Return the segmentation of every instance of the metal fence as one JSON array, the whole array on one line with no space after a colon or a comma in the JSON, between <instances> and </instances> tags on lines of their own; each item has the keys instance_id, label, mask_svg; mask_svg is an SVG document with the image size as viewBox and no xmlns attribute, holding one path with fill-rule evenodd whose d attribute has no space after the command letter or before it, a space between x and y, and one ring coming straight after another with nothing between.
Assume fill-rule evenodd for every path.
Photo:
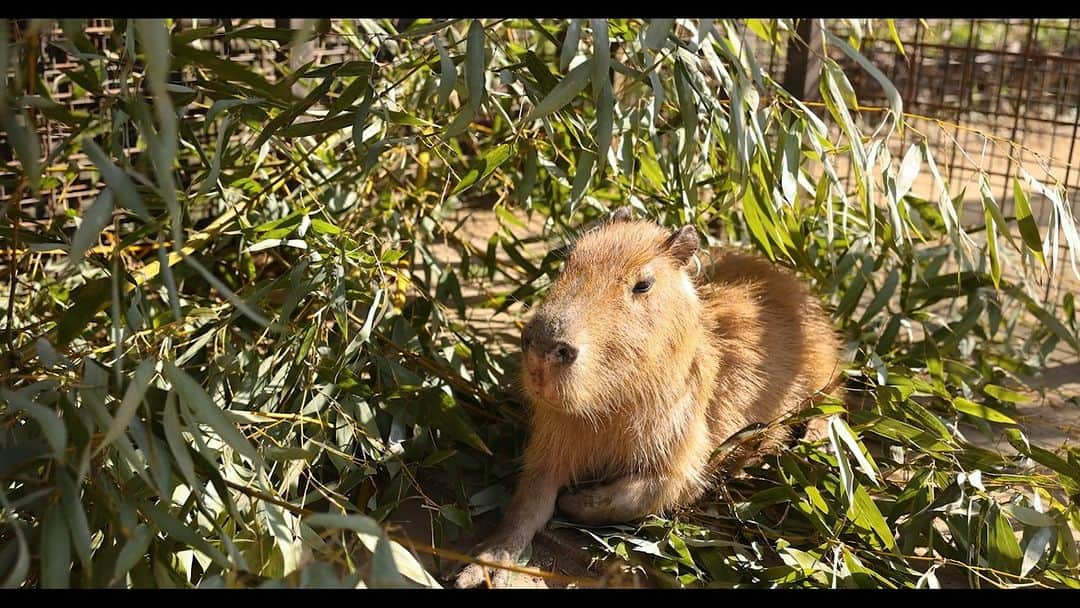
<instances>
[{"instance_id":1,"label":"metal fence","mask_svg":"<svg viewBox=\"0 0 1080 608\"><path fill-rule=\"evenodd\" d=\"M1080 180L1080 19L966 19L916 20L895 20L895 38L884 23L862 32L860 51L892 81L901 95L913 131L894 143L894 154L910 144L913 137L925 136L949 182L961 188L983 170L1006 212L1011 209L1012 181L1021 165L1036 178L1064 186L1076 214ZM819 35L810 21L800 22L789 46L778 49L750 35L750 44L774 78L808 99L818 99L815 51ZM884 91L868 73L838 49L833 49L830 56L842 65L862 105L887 107ZM1036 212L1045 211L1046 201L1032 200ZM978 197L978 189L968 188L968 196Z\"/></svg>"},{"instance_id":2,"label":"metal fence","mask_svg":"<svg viewBox=\"0 0 1080 608\"><path fill-rule=\"evenodd\" d=\"M895 20L896 33L903 47L903 53L881 22L861 33L860 50L890 78L901 93L912 129L894 144L898 155L916 137L925 136L950 184L965 184L979 170L985 171L1007 211L1011 201L1011 182L1020 163L1037 178L1064 185L1071 201L1080 187L1080 19L946 20ZM301 54L289 56L265 42L226 38L206 40L206 48L230 60L248 65L272 78L310 60L320 65L352 58L355 51L341 36L320 35ZM745 25L741 26L748 46L774 78L812 101L816 96L816 34L812 21L796 21L796 34L787 47L767 44ZM59 78L62 69L77 67L74 60L56 43L64 39L62 29L55 27L41 33L39 72L55 100L75 110L100 111L100 100L86 93L77 94L74 82ZM33 216L46 217L69 208L83 208L99 193L89 161L76 155L71 161L86 169L73 179L59 171L57 180L36 199L24 199L21 206ZM867 72L841 53L834 51L855 89L861 104L886 106L883 91ZM4 169L14 158L4 132L0 132L0 203L12 198L13 173ZM87 20L84 35L101 50L114 33L111 19ZM38 132L45 155L69 134L64 126L51 120ZM178 26L183 29L205 26L220 20L182 20ZM287 20L256 20L269 27L297 26ZM106 82L106 87L118 87L115 80ZM1040 201L1032 201L1038 213Z\"/></svg>"}]
</instances>

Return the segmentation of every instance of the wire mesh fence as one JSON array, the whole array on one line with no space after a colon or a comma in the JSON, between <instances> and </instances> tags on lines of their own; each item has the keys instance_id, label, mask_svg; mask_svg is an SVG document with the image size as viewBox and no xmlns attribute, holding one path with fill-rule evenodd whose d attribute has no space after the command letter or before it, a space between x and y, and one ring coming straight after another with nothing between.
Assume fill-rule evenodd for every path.
<instances>
[{"instance_id":1,"label":"wire mesh fence","mask_svg":"<svg viewBox=\"0 0 1080 608\"><path fill-rule=\"evenodd\" d=\"M1080 184L1080 19L964 19L896 20L894 31L880 23L859 32L848 26L848 33L859 40L859 50L892 81L902 96L907 121L912 128L896 141L893 154L899 153L916 138L924 136L946 173L945 180L970 197L978 198L977 175L983 171L1007 213L1011 209L1012 181L1021 166L1037 178L1065 187L1076 213L1076 192ZM787 47L771 45L746 28L749 45L775 79L791 89L800 87L804 99L817 99L814 58L819 42L810 22L798 23L794 42ZM837 48L829 55L844 67L861 105L887 108L886 94L870 74ZM1033 201L1034 211L1045 216L1047 201Z\"/></svg>"},{"instance_id":2,"label":"wire mesh fence","mask_svg":"<svg viewBox=\"0 0 1080 608\"><path fill-rule=\"evenodd\" d=\"M1063 185L1075 211L1075 193L1080 187L1080 19L946 19L942 20L896 20L892 31L879 19L872 24L853 20L826 24L849 32L865 56L889 77L901 93L910 129L893 143L896 156L918 137L926 138L950 184L970 197L978 197L977 175L985 172L1006 213L1011 209L1011 182L1021 166L1046 183ZM224 26L222 33L198 41L203 49L248 68L272 82L280 81L303 63L318 66L357 58L355 43L369 44L373 41L351 41L328 28L317 32L313 40L293 53L283 48L285 40L241 38L229 35L239 27L301 28L297 20L267 19L255 20L179 19L179 30ZM756 60L779 82L811 102L818 99L815 56L820 48L814 21L795 21L796 32L781 32L774 22L741 23L739 27ZM42 218L87 206L100 191L92 165L81 152L66 160L50 159L40 197L21 196L21 207L32 216ZM74 48L66 42L63 29L58 22L41 32L37 73L52 99L74 112L101 112L104 97L86 89L63 73L78 67ZM884 91L868 73L840 51L832 48L831 55L844 67L867 117L875 107L887 107ZM13 151L4 132L0 132L0 203L14 197ZM82 23L82 34L103 53L109 36L118 36L110 19L89 19ZM69 128L56 121L45 121L38 130L43 158L71 133ZM109 92L119 88L118 72L102 83ZM761 34L789 37L788 44L770 44ZM1047 201L1034 200L1034 213L1045 215ZM210 142L216 135L212 128L195 135ZM174 79L180 84L189 76L181 71ZM12 22L13 27L26 27L27 23ZM929 180L921 184L928 195ZM919 181L912 192L921 193Z\"/></svg>"}]
</instances>

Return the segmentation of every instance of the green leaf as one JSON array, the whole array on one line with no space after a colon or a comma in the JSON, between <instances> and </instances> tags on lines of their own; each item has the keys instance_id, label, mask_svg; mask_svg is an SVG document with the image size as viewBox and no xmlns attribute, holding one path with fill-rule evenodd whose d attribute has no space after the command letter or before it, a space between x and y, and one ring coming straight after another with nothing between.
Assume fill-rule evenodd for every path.
<instances>
[{"instance_id":1,"label":"green leaf","mask_svg":"<svg viewBox=\"0 0 1080 608\"><path fill-rule=\"evenodd\" d=\"M280 130L277 134L279 138L289 138L304 137L321 134L326 132L343 130L356 122L356 115L352 113L346 113L323 120L304 122L291 125Z\"/></svg>"},{"instance_id":2,"label":"green leaf","mask_svg":"<svg viewBox=\"0 0 1080 608\"><path fill-rule=\"evenodd\" d=\"M593 165L596 159L596 154L588 150L580 150L575 170L571 196L571 209L573 209L586 191L591 178Z\"/></svg>"},{"instance_id":3,"label":"green leaf","mask_svg":"<svg viewBox=\"0 0 1080 608\"><path fill-rule=\"evenodd\" d=\"M540 90L544 93L548 93L557 85L558 81L556 77L549 69L546 63L542 60L532 51L526 51L524 62L530 73L536 80Z\"/></svg>"},{"instance_id":4,"label":"green leaf","mask_svg":"<svg viewBox=\"0 0 1080 608\"><path fill-rule=\"evenodd\" d=\"M1014 201L1016 217L1023 241L1045 268L1046 264L1042 242L1036 222L1032 215L1027 193L1021 188L1019 179L1014 176L1013 183Z\"/></svg>"},{"instance_id":5,"label":"green leaf","mask_svg":"<svg viewBox=\"0 0 1080 608\"><path fill-rule=\"evenodd\" d=\"M568 25L560 52L559 61L559 71L565 71L577 53L578 45L580 40L581 28L582 23L580 19L571 19Z\"/></svg>"},{"instance_id":6,"label":"green leaf","mask_svg":"<svg viewBox=\"0 0 1080 608\"><path fill-rule=\"evenodd\" d=\"M105 436L94 451L92 455L97 455L102 451L126 430L138 407L142 402L150 382L154 375L156 362L154 359L146 359L139 364L112 421L111 425L107 430Z\"/></svg>"},{"instance_id":7,"label":"green leaf","mask_svg":"<svg viewBox=\"0 0 1080 608\"><path fill-rule=\"evenodd\" d=\"M41 524L41 587L46 588L66 588L70 586L71 558L71 552L70 539L66 523L66 519L59 504L55 503L46 511Z\"/></svg>"},{"instance_id":8,"label":"green leaf","mask_svg":"<svg viewBox=\"0 0 1080 608\"><path fill-rule=\"evenodd\" d=\"M611 83L609 79L602 85L597 104L596 132L595 136L597 145L596 151L602 169L606 164L606 160L612 143L613 118L615 102Z\"/></svg>"},{"instance_id":9,"label":"green leaf","mask_svg":"<svg viewBox=\"0 0 1080 608\"><path fill-rule=\"evenodd\" d=\"M770 258L775 258L769 236L771 225L761 209L760 204L753 188L748 188L745 192L743 199L744 218L751 232ZM865 280L857 276L856 281L862 280L865 286Z\"/></svg>"},{"instance_id":10,"label":"green leaf","mask_svg":"<svg viewBox=\"0 0 1080 608\"><path fill-rule=\"evenodd\" d=\"M875 295L873 299L868 305L859 321L859 325L866 325L878 312L882 310L892 297L899 283L899 270L894 267L886 278L884 283Z\"/></svg>"},{"instance_id":11,"label":"green leaf","mask_svg":"<svg viewBox=\"0 0 1080 608\"><path fill-rule=\"evenodd\" d=\"M479 109L479 106L469 101L462 109L452 122L448 126L443 134L443 138L450 138L455 137L465 132L475 117Z\"/></svg>"},{"instance_id":12,"label":"green leaf","mask_svg":"<svg viewBox=\"0 0 1080 608\"><path fill-rule=\"evenodd\" d=\"M61 502L66 520L67 527L70 533L72 544L83 568L88 572L92 570L91 551L91 535L86 513L80 499L79 492L70 476L65 473L59 473L58 480L62 491Z\"/></svg>"},{"instance_id":13,"label":"green leaf","mask_svg":"<svg viewBox=\"0 0 1080 608\"><path fill-rule=\"evenodd\" d=\"M828 435L833 453L837 460L839 475L841 482L842 497L847 498L849 509L853 508L854 502L854 493L855 481L853 472L845 451L841 447L841 440L836 433L830 419L828 430Z\"/></svg>"},{"instance_id":14,"label":"green leaf","mask_svg":"<svg viewBox=\"0 0 1080 608\"><path fill-rule=\"evenodd\" d=\"M1018 572L1021 564L1022 553L1013 530L998 508L991 507L986 528L987 557L992 567L1008 572Z\"/></svg>"},{"instance_id":15,"label":"green leaf","mask_svg":"<svg viewBox=\"0 0 1080 608\"><path fill-rule=\"evenodd\" d=\"M1074 465L1050 451L1035 445L1030 444L1019 429L1005 429L1005 436L1010 445L1020 453L1049 468L1064 476L1061 480L1068 481L1066 477L1072 480L1072 492L1080 491L1080 467Z\"/></svg>"},{"instance_id":16,"label":"green leaf","mask_svg":"<svg viewBox=\"0 0 1080 608\"><path fill-rule=\"evenodd\" d=\"M902 56L906 58L906 53L896 28L894 19L885 19L886 22L889 28L890 35L894 43Z\"/></svg>"},{"instance_id":17,"label":"green leaf","mask_svg":"<svg viewBox=\"0 0 1080 608\"><path fill-rule=\"evenodd\" d=\"M1054 527L1059 523L1051 516L1027 507L1015 504L1006 504L1001 507L1003 512L1026 525L1041 527Z\"/></svg>"},{"instance_id":18,"label":"green leaf","mask_svg":"<svg viewBox=\"0 0 1080 608\"><path fill-rule=\"evenodd\" d=\"M440 389L427 390L417 404L420 408L420 414L432 427L440 429L452 438L462 442L486 454L491 455L491 451L476 432L473 424L459 406L453 396Z\"/></svg>"},{"instance_id":19,"label":"green leaf","mask_svg":"<svg viewBox=\"0 0 1080 608\"><path fill-rule=\"evenodd\" d=\"M208 557L217 565L226 570L232 567L226 556L207 542L203 537L196 533L198 526L183 523L161 506L143 501L138 508L148 516L148 523L152 524L187 548L191 548L199 551Z\"/></svg>"},{"instance_id":20,"label":"green leaf","mask_svg":"<svg viewBox=\"0 0 1080 608\"><path fill-rule=\"evenodd\" d=\"M208 129L217 115L221 112L237 107L248 105L253 105L257 106L266 102L264 98L257 97L246 99L227 99L217 100L213 103L208 111L204 120L204 129Z\"/></svg>"},{"instance_id":21,"label":"green leaf","mask_svg":"<svg viewBox=\"0 0 1080 608\"><path fill-rule=\"evenodd\" d=\"M590 19L590 26L593 36L593 73L591 78L594 96L598 98L602 98L602 92L605 82L610 88L610 45L608 32L609 28L607 19Z\"/></svg>"},{"instance_id":22,"label":"green leaf","mask_svg":"<svg viewBox=\"0 0 1080 608\"><path fill-rule=\"evenodd\" d=\"M41 429L42 433L52 449L57 461L64 462L67 445L67 430L54 411L33 401L19 393L0 388L0 394L9 405L12 411L23 411L37 422Z\"/></svg>"},{"instance_id":23,"label":"green leaf","mask_svg":"<svg viewBox=\"0 0 1080 608\"><path fill-rule=\"evenodd\" d=\"M17 121L14 114L4 107L0 106L0 125L6 133L6 138L11 144L22 166L22 173L27 180L33 192L37 195L41 182L41 167L40 156L41 152L38 139L31 129L24 126ZM23 114L24 119L29 122L28 118Z\"/></svg>"},{"instance_id":24,"label":"green leaf","mask_svg":"<svg viewBox=\"0 0 1080 608\"><path fill-rule=\"evenodd\" d=\"M834 415L829 418L829 435L831 440L834 435L844 443L855 458L860 468L867 477L869 477L872 483L878 485L878 475L877 468L864 452L860 444L846 423L838 415Z\"/></svg>"},{"instance_id":25,"label":"green leaf","mask_svg":"<svg viewBox=\"0 0 1080 608\"><path fill-rule=\"evenodd\" d=\"M265 317L244 301L194 258L189 256L183 258L184 262L199 272L207 281L212 286L241 312L260 325L266 327L270 325L269 321Z\"/></svg>"},{"instance_id":26,"label":"green leaf","mask_svg":"<svg viewBox=\"0 0 1080 608\"><path fill-rule=\"evenodd\" d=\"M829 43L837 46L847 55L854 60L874 78L882 88L890 104L890 110L896 125L902 129L903 121L903 108L902 99L898 91L889 78L865 56L857 51L844 41L831 33L826 28L822 28L822 32Z\"/></svg>"},{"instance_id":27,"label":"green leaf","mask_svg":"<svg viewBox=\"0 0 1080 608\"><path fill-rule=\"evenodd\" d=\"M144 54L146 61L145 73L151 81L151 85L155 90L155 94L159 95L165 92L165 86L168 80L170 64L170 39L164 19L140 19L135 21L135 25L140 42L144 48Z\"/></svg>"},{"instance_id":28,"label":"green leaf","mask_svg":"<svg viewBox=\"0 0 1080 608\"><path fill-rule=\"evenodd\" d=\"M469 96L468 103L471 107L479 108L483 101L486 93L485 82L485 72L487 63L484 30L478 18L470 23L467 39L465 71L466 84Z\"/></svg>"},{"instance_id":29,"label":"green leaf","mask_svg":"<svg viewBox=\"0 0 1080 608\"><path fill-rule=\"evenodd\" d=\"M131 210L141 219L145 221L150 221L150 215L133 183L129 177L107 157L104 151L93 141L89 139L82 139L82 145L83 149L92 162L97 166L106 185L113 190L120 204Z\"/></svg>"},{"instance_id":30,"label":"green leaf","mask_svg":"<svg viewBox=\"0 0 1080 608\"><path fill-rule=\"evenodd\" d=\"M666 40L674 24L675 19L653 19L649 20L645 35L644 42L646 48L656 50L661 48Z\"/></svg>"},{"instance_id":31,"label":"green leaf","mask_svg":"<svg viewBox=\"0 0 1080 608\"><path fill-rule=\"evenodd\" d=\"M150 528L145 524L139 524L123 546L116 560L112 576L113 583L122 582L122 578L141 560L146 557L149 545L154 536Z\"/></svg>"},{"instance_id":32,"label":"green leaf","mask_svg":"<svg viewBox=\"0 0 1080 608\"><path fill-rule=\"evenodd\" d=\"M458 184L452 191L451 194L457 194L467 189L475 183L484 179L490 175L510 157L511 153L511 146L508 144L503 144L490 150L469 170Z\"/></svg>"},{"instance_id":33,"label":"green leaf","mask_svg":"<svg viewBox=\"0 0 1080 608\"><path fill-rule=\"evenodd\" d=\"M1020 575L1027 576L1034 568L1045 553L1051 542L1054 538L1056 531L1054 528L1042 528L1032 536L1024 547Z\"/></svg>"},{"instance_id":34,"label":"green leaf","mask_svg":"<svg viewBox=\"0 0 1080 608\"><path fill-rule=\"evenodd\" d=\"M681 61L675 61L675 81L676 95L685 132L687 146L691 146L696 141L698 125L697 108L697 100L689 83L689 77L685 67Z\"/></svg>"},{"instance_id":35,"label":"green leaf","mask_svg":"<svg viewBox=\"0 0 1080 608\"><path fill-rule=\"evenodd\" d=\"M995 287L999 287L1001 276L1001 266L997 248L997 227L991 213L988 209L984 214L987 240L987 249L991 265L991 274Z\"/></svg>"},{"instance_id":36,"label":"green leaf","mask_svg":"<svg viewBox=\"0 0 1080 608\"><path fill-rule=\"evenodd\" d=\"M329 64L313 70L309 71L303 73L302 78L323 78L331 76L339 79L345 77L355 77L361 80L366 80L370 79L374 67L372 63L368 61L352 60L337 63Z\"/></svg>"},{"instance_id":37,"label":"green leaf","mask_svg":"<svg viewBox=\"0 0 1080 608\"><path fill-rule=\"evenodd\" d=\"M16 548L16 557L11 569L1 586L8 589L20 587L25 581L30 565L30 553L23 529L23 524L20 520L16 519L11 526L15 533L17 543ZM0 23L0 27L7 27L7 23ZM0 491L0 497L4 496L1 489ZM8 503L5 499L3 503Z\"/></svg>"},{"instance_id":38,"label":"green leaf","mask_svg":"<svg viewBox=\"0 0 1080 608\"><path fill-rule=\"evenodd\" d=\"M407 588L411 586L408 582L400 573L394 557L390 542L384 535L380 535L376 540L370 567L368 584L374 588Z\"/></svg>"},{"instance_id":39,"label":"green leaf","mask_svg":"<svg viewBox=\"0 0 1080 608\"><path fill-rule=\"evenodd\" d=\"M12 30L11 25L7 19L0 19L0 73L8 74L8 70L9 60L11 56L11 47L9 38ZM6 77L0 80L0 99L6 99L8 83ZM61 22L65 24L65 33L72 28L66 26L68 22L65 20ZM23 537L19 536L20 540Z\"/></svg>"},{"instance_id":40,"label":"green leaf","mask_svg":"<svg viewBox=\"0 0 1080 608\"><path fill-rule=\"evenodd\" d=\"M213 51L194 48L186 44L178 44L171 47L174 58L172 69L178 70L184 65L191 64L203 68L216 79L224 81L234 81L244 83L258 92L261 97L283 103L294 99L290 89L290 84L283 81L272 84L263 77L257 74L240 62L226 60L221 58Z\"/></svg>"},{"instance_id":41,"label":"green leaf","mask_svg":"<svg viewBox=\"0 0 1080 608\"><path fill-rule=\"evenodd\" d=\"M961 397L955 397L952 402L954 407L957 411L993 422L1009 424L1017 424L1017 422L1011 418L994 409L981 404L978 404Z\"/></svg>"},{"instance_id":42,"label":"green leaf","mask_svg":"<svg viewBox=\"0 0 1080 608\"><path fill-rule=\"evenodd\" d=\"M195 473L195 466L190 453L188 445L181 434L181 426L177 410L176 393L170 393L166 398L162 422L166 440L177 466L190 490L197 493L201 492L202 484Z\"/></svg>"},{"instance_id":43,"label":"green leaf","mask_svg":"<svg viewBox=\"0 0 1080 608\"><path fill-rule=\"evenodd\" d=\"M1024 303L1027 310L1039 320L1043 327L1071 346L1075 351L1080 351L1080 339L1077 335L1070 331L1053 315L1044 308L1021 288L1017 286L1011 286L1006 289L1009 294Z\"/></svg>"},{"instance_id":44,"label":"green leaf","mask_svg":"<svg viewBox=\"0 0 1080 608\"><path fill-rule=\"evenodd\" d=\"M456 82L456 68L447 51L441 36L434 36L434 42L440 57L440 78L436 103L436 107L442 108L447 102Z\"/></svg>"},{"instance_id":45,"label":"green leaf","mask_svg":"<svg viewBox=\"0 0 1080 608\"><path fill-rule=\"evenodd\" d=\"M535 182L538 165L538 153L535 147L530 145L526 154L522 175L521 179L516 186L516 194L517 200L527 205L530 201L532 192Z\"/></svg>"},{"instance_id":46,"label":"green leaf","mask_svg":"<svg viewBox=\"0 0 1080 608\"><path fill-rule=\"evenodd\" d=\"M333 76L326 76L322 82L313 89L301 100L280 113L268 122L261 131L258 137L252 145L256 150L283 128L292 124L295 119L317 102L321 100L334 84Z\"/></svg>"},{"instance_id":47,"label":"green leaf","mask_svg":"<svg viewBox=\"0 0 1080 608\"><path fill-rule=\"evenodd\" d=\"M997 235L997 228L1000 227L1001 231L1013 248L1019 251L1019 248L1013 240L1011 233L1006 229L1007 223L991 191L989 183L986 174L980 174L979 183L981 197L985 211L991 215L993 219L995 238ZM991 222L987 221L987 230L990 230Z\"/></svg>"},{"instance_id":48,"label":"green leaf","mask_svg":"<svg viewBox=\"0 0 1080 608\"><path fill-rule=\"evenodd\" d=\"M912 144L908 149L904 156L899 169L896 181L896 196L899 201L909 192L917 177L922 163L922 156L921 149L917 144Z\"/></svg>"},{"instance_id":49,"label":"green leaf","mask_svg":"<svg viewBox=\"0 0 1080 608\"><path fill-rule=\"evenodd\" d=\"M856 523L869 527L888 549L895 549L895 539L892 531L889 527L877 506L864 487L860 485L855 490L854 502L852 508L852 516Z\"/></svg>"},{"instance_id":50,"label":"green leaf","mask_svg":"<svg viewBox=\"0 0 1080 608\"><path fill-rule=\"evenodd\" d=\"M566 105L584 89L592 75L592 59L590 58L580 64L573 69L528 113L523 122L528 123L542 118Z\"/></svg>"},{"instance_id":51,"label":"green leaf","mask_svg":"<svg viewBox=\"0 0 1080 608\"><path fill-rule=\"evenodd\" d=\"M311 226L312 230L319 234L336 235L342 232L341 228L328 222L318 219L311 219Z\"/></svg>"},{"instance_id":52,"label":"green leaf","mask_svg":"<svg viewBox=\"0 0 1080 608\"><path fill-rule=\"evenodd\" d=\"M164 361L162 371L163 375L171 384L182 400L198 417L199 421L208 424L232 449L246 457L257 465L261 467L261 460L249 441L236 429L235 425L228 421L222 412L211 400L208 394L189 376L170 362Z\"/></svg>"},{"instance_id":53,"label":"green leaf","mask_svg":"<svg viewBox=\"0 0 1080 608\"><path fill-rule=\"evenodd\" d=\"M368 516L356 514L344 515L333 513L316 513L304 517L303 522L309 526L316 527L352 530L360 534L377 537L383 534L382 529L376 521Z\"/></svg>"},{"instance_id":54,"label":"green leaf","mask_svg":"<svg viewBox=\"0 0 1080 608\"><path fill-rule=\"evenodd\" d=\"M867 286L867 276L873 264L872 258L867 255L859 257L859 268L856 269L850 283L843 291L843 296L834 310L833 316L837 319L844 319L853 312Z\"/></svg>"},{"instance_id":55,"label":"green leaf","mask_svg":"<svg viewBox=\"0 0 1080 608\"><path fill-rule=\"evenodd\" d=\"M1002 401L1013 403L1026 403L1032 400L1030 396L1022 394L994 384L988 384L982 387L982 391L988 395Z\"/></svg>"}]
</instances>

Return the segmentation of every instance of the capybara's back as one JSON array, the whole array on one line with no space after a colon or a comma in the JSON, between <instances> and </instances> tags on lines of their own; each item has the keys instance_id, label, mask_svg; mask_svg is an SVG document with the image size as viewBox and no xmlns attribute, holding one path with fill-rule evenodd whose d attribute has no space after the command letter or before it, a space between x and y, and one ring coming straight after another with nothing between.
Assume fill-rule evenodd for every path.
<instances>
[{"instance_id":1,"label":"capybara's back","mask_svg":"<svg viewBox=\"0 0 1080 608\"><path fill-rule=\"evenodd\" d=\"M715 432L720 442L753 422L769 423L787 413L811 406L818 395L834 393L840 385L839 340L824 310L805 284L791 273L759 257L736 251L717 251L712 262L705 267L698 282L698 291L705 303L704 312L716 341L720 367L710 410ZM778 427L770 432L770 440L755 448L759 452L786 438L786 427ZM814 427L814 435L821 435L820 427ZM740 459L736 457L729 461L729 466Z\"/></svg>"}]
</instances>

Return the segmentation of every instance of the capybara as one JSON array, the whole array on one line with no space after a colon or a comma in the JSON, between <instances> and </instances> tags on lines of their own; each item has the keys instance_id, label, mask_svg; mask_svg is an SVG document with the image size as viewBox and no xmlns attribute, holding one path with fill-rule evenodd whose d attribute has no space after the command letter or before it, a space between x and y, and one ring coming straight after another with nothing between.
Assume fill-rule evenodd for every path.
<instances>
[{"instance_id":1,"label":"capybara","mask_svg":"<svg viewBox=\"0 0 1080 608\"><path fill-rule=\"evenodd\" d=\"M631 521L693 503L709 489L720 472L733 472L749 459L788 440L789 427L772 424L755 445L737 447L718 461L714 453L730 437L755 423L770 423L838 390L841 376L839 338L817 299L797 277L766 260L737 251L719 251L708 265L697 264L699 239L693 225L671 231L649 221L632 220L626 207L576 240L561 273L523 331L521 384L531 413L521 478L503 521L477 553L483 561L512 564L558 508L572 520L593 524ZM496 587L508 583L508 571L474 563L465 567L454 581L457 587L472 587L488 579Z\"/></svg>"}]
</instances>

